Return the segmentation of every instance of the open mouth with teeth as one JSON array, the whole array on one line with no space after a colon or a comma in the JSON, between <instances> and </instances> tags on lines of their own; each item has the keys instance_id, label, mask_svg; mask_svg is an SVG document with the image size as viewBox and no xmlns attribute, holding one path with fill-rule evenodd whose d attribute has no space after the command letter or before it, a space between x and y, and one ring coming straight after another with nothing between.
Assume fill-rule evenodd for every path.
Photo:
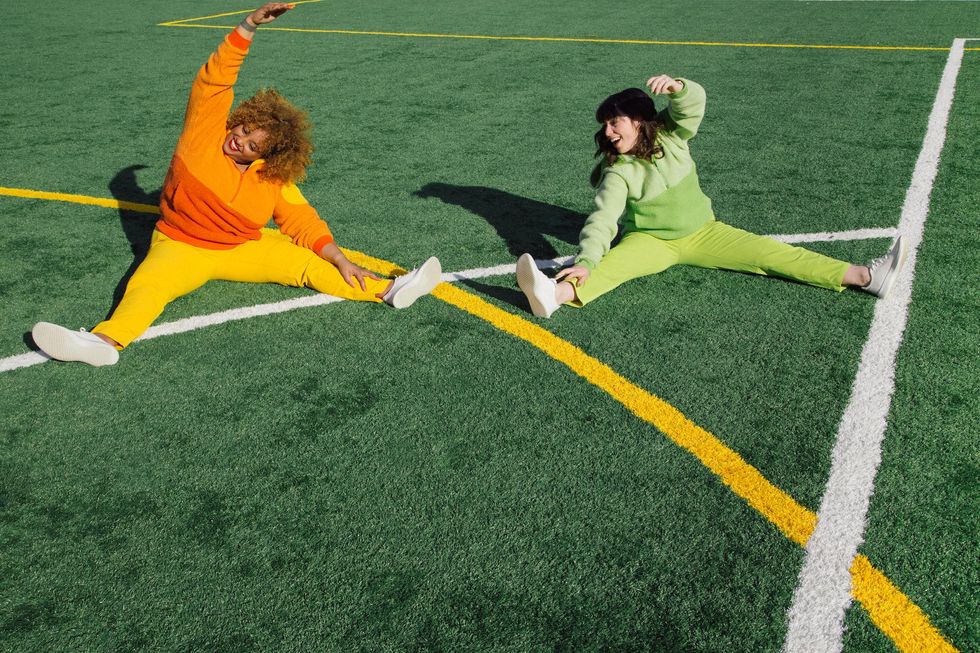
<instances>
[{"instance_id":1,"label":"open mouth with teeth","mask_svg":"<svg viewBox=\"0 0 980 653\"><path fill-rule=\"evenodd\" d=\"M229 134L227 145L227 149L232 152L238 153L242 151L240 144L234 136L233 134Z\"/></svg>"}]
</instances>

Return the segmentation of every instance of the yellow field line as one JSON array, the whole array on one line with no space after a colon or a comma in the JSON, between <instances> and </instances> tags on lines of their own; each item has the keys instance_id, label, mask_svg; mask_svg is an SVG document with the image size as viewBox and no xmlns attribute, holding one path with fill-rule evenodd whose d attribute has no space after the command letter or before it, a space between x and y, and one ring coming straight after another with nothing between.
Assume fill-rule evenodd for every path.
<instances>
[{"instance_id":1,"label":"yellow field line","mask_svg":"<svg viewBox=\"0 0 980 653\"><path fill-rule=\"evenodd\" d=\"M455 39L514 41L584 43L684 46L760 48L815 49L889 51L931 51L948 52L950 47L916 46L884 46L862 45L808 44L754 43L698 41L683 41L566 37L519 36L400 32L330 29L263 27L263 31L276 31L310 33L397 37L413 38ZM161 23L160 26L192 27L212 29L234 29L234 25L211 25L187 24L182 22ZM980 50L980 48L969 48L965 50Z\"/></svg>"},{"instance_id":2,"label":"yellow field line","mask_svg":"<svg viewBox=\"0 0 980 653\"><path fill-rule=\"evenodd\" d=\"M142 212L159 214L159 208L156 206L112 199L71 194L47 192L41 191L0 187L0 195L4 195L24 198L66 202L98 206L107 208L132 210Z\"/></svg>"},{"instance_id":3,"label":"yellow field line","mask_svg":"<svg viewBox=\"0 0 980 653\"><path fill-rule=\"evenodd\" d=\"M656 428L677 445L691 453L737 495L778 528L790 540L803 547L811 535L817 520L816 514L801 505L787 493L770 482L755 468L712 434L691 421L673 406L627 379L581 349L522 317L507 312L470 293L442 282L432 293L435 297L488 323L498 329L528 343L564 365L620 403L638 417ZM859 554L851 565L852 594L865 608L873 623L904 652L957 653L957 649L933 626L927 615L906 596L863 555ZM120 207L157 213L157 208L146 205L91 197L15 189L0 188L0 194L92 204L114 208ZM393 263L351 250L344 251L354 263L387 275L397 274L405 271Z\"/></svg>"},{"instance_id":4,"label":"yellow field line","mask_svg":"<svg viewBox=\"0 0 980 653\"><path fill-rule=\"evenodd\" d=\"M809 538L816 524L816 515L799 504L786 493L769 482L762 474L710 433L695 424L670 404L641 388L577 347L523 318L499 309L473 294L443 283L433 294L440 299L491 324L506 333L526 341L561 363L617 400L638 417L654 426L674 442L691 453L736 493L767 518L792 541L803 546Z\"/></svg>"},{"instance_id":5,"label":"yellow field line","mask_svg":"<svg viewBox=\"0 0 980 653\"><path fill-rule=\"evenodd\" d=\"M852 594L864 607L873 623L892 640L901 652L944 653L958 651L932 625L926 615L863 555L856 555L851 567L852 583Z\"/></svg>"}]
</instances>

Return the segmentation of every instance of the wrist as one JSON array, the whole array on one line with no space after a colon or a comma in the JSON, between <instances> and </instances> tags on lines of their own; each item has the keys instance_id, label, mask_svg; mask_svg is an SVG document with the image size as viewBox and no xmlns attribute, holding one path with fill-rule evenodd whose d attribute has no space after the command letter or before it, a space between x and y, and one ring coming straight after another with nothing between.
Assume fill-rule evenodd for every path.
<instances>
[{"instance_id":1,"label":"wrist","mask_svg":"<svg viewBox=\"0 0 980 653\"><path fill-rule=\"evenodd\" d=\"M320 257L338 267L347 259L344 255L334 243L329 243L321 248L319 252Z\"/></svg>"},{"instance_id":2,"label":"wrist","mask_svg":"<svg viewBox=\"0 0 980 653\"><path fill-rule=\"evenodd\" d=\"M239 26L244 30L253 33L257 30L258 25L251 20L251 16L246 16L241 22Z\"/></svg>"}]
</instances>

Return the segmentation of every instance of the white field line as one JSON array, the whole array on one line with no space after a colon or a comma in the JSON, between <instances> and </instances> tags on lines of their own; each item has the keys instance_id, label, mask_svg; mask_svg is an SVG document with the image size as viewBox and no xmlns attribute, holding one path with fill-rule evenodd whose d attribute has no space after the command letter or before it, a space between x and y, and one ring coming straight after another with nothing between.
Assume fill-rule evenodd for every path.
<instances>
[{"instance_id":1,"label":"white field line","mask_svg":"<svg viewBox=\"0 0 980 653\"><path fill-rule=\"evenodd\" d=\"M841 420L832 456L832 467L818 513L817 525L807 544L805 558L788 616L788 626L783 648L784 653L837 653L843 649L843 617L852 600L850 568L865 531L867 512L881 455L881 449L894 388L895 362L906 324L918 249L921 243L932 190L946 136L946 129L964 49L964 39L955 39L949 54L930 116L927 130L906 196L898 229L904 239L908 253L906 263L886 300L878 300L849 401Z\"/></svg>"},{"instance_id":2,"label":"white field line","mask_svg":"<svg viewBox=\"0 0 980 653\"><path fill-rule=\"evenodd\" d=\"M343 300L332 296L319 294L272 303L234 309L206 315L187 318L152 327L135 341L149 340L157 337L192 331L233 321L332 303ZM785 242L809 242L836 241L894 237L896 230L892 228L802 234L774 235L770 237ZM490 267L478 268L442 274L442 281L453 282L514 274L516 269L516 262ZM39 352L29 352L0 359L0 373L28 367L52 360ZM572 255L558 258L537 261L538 268L544 269L561 267L573 261Z\"/></svg>"},{"instance_id":3,"label":"white field line","mask_svg":"<svg viewBox=\"0 0 980 653\"><path fill-rule=\"evenodd\" d=\"M343 301L341 298L323 294L317 294L271 303L233 309L205 315L181 319L151 327L135 341L140 341L192 331L229 322L316 306ZM0 373L44 363L52 359L39 352L31 352L0 359Z\"/></svg>"},{"instance_id":4,"label":"white field line","mask_svg":"<svg viewBox=\"0 0 980 653\"><path fill-rule=\"evenodd\" d=\"M866 229L835 232L827 232L804 234L776 235L769 236L777 240L787 243L794 243L840 241L872 239L894 239L898 234L898 229L891 227L887 228Z\"/></svg>"}]
</instances>

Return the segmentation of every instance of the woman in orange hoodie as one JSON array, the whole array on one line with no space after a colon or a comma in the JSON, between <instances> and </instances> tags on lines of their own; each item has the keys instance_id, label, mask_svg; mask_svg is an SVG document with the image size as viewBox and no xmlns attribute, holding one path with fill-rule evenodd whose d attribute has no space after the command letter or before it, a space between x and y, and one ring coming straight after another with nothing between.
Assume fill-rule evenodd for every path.
<instances>
[{"instance_id":1,"label":"woman in orange hoodie","mask_svg":"<svg viewBox=\"0 0 980 653\"><path fill-rule=\"evenodd\" d=\"M272 21L294 7L291 3L271 2L252 12L226 37L199 72L191 90L182 131L164 185L160 203L161 216L154 231L149 252L129 282L122 300L109 318L87 333L44 322L36 324L31 333L41 351L57 360L80 361L97 366L115 364L119 352L148 328L168 303L213 279L301 286L346 299L387 303L404 309L436 286L441 274L440 262L433 256L417 269L392 281L379 278L348 260L337 246L328 227L294 184L303 177L312 152L307 116L273 90L261 91L232 110L233 88L257 27ZM279 229L263 228L271 216Z\"/></svg>"}]
</instances>

